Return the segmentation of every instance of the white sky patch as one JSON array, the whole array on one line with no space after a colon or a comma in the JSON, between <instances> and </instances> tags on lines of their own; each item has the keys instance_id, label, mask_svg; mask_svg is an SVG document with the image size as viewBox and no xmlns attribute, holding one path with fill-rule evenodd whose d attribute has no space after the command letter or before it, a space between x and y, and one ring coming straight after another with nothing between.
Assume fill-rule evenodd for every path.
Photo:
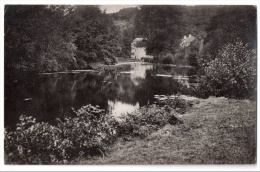
<instances>
[{"instance_id":1,"label":"white sky patch","mask_svg":"<svg viewBox=\"0 0 260 172\"><path fill-rule=\"evenodd\" d=\"M124 8L137 7L139 6L137 5L101 5L100 8L102 11L106 10L106 13L115 13Z\"/></svg>"}]
</instances>

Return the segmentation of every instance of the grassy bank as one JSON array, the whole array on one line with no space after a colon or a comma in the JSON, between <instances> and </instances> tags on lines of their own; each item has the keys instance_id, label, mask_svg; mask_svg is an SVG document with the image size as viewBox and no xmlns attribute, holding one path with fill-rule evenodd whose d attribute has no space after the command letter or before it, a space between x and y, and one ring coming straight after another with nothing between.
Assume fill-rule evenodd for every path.
<instances>
[{"instance_id":1,"label":"grassy bank","mask_svg":"<svg viewBox=\"0 0 260 172\"><path fill-rule=\"evenodd\" d=\"M187 112L179 117L183 120L184 124L174 125L167 124L161 129L151 134L147 137L143 139L137 139L130 141L124 141L120 140L110 148L107 156L103 158L99 157L89 160L80 159L71 163L74 164L252 164L256 162L256 102L249 100L237 100L222 98L210 98L206 99L200 99L200 103L195 105Z\"/></svg>"}]
</instances>

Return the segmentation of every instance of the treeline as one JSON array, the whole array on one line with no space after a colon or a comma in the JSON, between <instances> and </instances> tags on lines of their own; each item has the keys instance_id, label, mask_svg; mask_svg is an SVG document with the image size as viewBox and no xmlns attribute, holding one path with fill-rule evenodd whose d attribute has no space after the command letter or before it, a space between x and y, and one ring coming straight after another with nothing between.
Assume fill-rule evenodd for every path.
<instances>
[{"instance_id":1,"label":"treeline","mask_svg":"<svg viewBox=\"0 0 260 172\"><path fill-rule=\"evenodd\" d=\"M7 5L5 8L5 65L6 69L14 69L20 71L54 71L79 68L88 68L89 64L94 62L101 63L112 64L116 61L115 57L121 57L130 58L131 47L130 45L134 38L139 37L147 38L143 45L145 45L148 54L153 55L158 62L163 63L174 63L183 62L190 65L197 65L198 54L203 61L209 61L215 57L220 48L227 43L241 40L251 48L256 48L256 9L252 6L194 6L144 5L137 8L126 8L121 10L117 13L109 14L101 11L98 6L61 6L23 5ZM184 35L188 36L190 34L196 38L188 47L181 47L180 44Z\"/></svg>"},{"instance_id":2,"label":"treeline","mask_svg":"<svg viewBox=\"0 0 260 172\"><path fill-rule=\"evenodd\" d=\"M144 6L140 6L135 22L136 36L147 38L146 45L147 49L147 53L152 55L156 58L163 58L163 55L170 53L174 56L175 60L179 58L188 58L190 52L192 56L201 52L202 48L206 52L214 56L226 43L233 42L239 39L246 43L250 44L250 48L256 48L256 8L253 6L175 6L165 5L161 6L155 5L150 6L146 5ZM181 48L180 44L184 35L188 36L190 34L197 38L189 47Z\"/></svg>"},{"instance_id":3,"label":"treeline","mask_svg":"<svg viewBox=\"0 0 260 172\"><path fill-rule=\"evenodd\" d=\"M32 71L36 72L57 71L79 68L88 68L90 63L104 63L108 64L115 63L117 54L120 48L118 36L118 30L113 22L112 18L100 10L98 6L67 6L57 5L53 6L41 5L5 5L5 38L5 67L6 73L11 72L25 72Z\"/></svg>"}]
</instances>

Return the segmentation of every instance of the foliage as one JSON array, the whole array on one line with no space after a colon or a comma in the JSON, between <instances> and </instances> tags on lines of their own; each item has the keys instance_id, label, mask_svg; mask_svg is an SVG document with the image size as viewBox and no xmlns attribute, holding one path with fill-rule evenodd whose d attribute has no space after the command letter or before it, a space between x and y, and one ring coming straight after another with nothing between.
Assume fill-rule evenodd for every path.
<instances>
[{"instance_id":1,"label":"foliage","mask_svg":"<svg viewBox=\"0 0 260 172\"><path fill-rule=\"evenodd\" d=\"M156 105L152 105L150 106L141 108L139 112L132 113L125 116L121 116L119 121L118 128L119 136L124 137L138 137L143 138L150 134L152 132L157 130L166 124L167 124L170 116L170 113L165 110L166 109L156 107Z\"/></svg>"},{"instance_id":2,"label":"foliage","mask_svg":"<svg viewBox=\"0 0 260 172\"><path fill-rule=\"evenodd\" d=\"M176 117L176 114L179 113L183 112L188 106L187 102L177 97L176 99L172 100L168 100L168 99L161 101L156 101L156 103L139 108L141 109L130 114L124 115L126 116L121 116L118 125L118 132L119 136L124 137L135 137L144 138L146 137L153 132L158 130L167 124L172 124L172 125L184 123L181 120Z\"/></svg>"},{"instance_id":3,"label":"foliage","mask_svg":"<svg viewBox=\"0 0 260 172\"><path fill-rule=\"evenodd\" d=\"M79 156L86 156L98 154L104 154L104 147L109 145L114 141L116 133L115 126L115 121L102 110L97 107L87 105L75 112L77 117L70 118L72 117L65 118L63 123L57 118L58 123L57 127L43 122L38 123L31 117L27 117L22 115L15 131L5 131L5 153L7 157L7 163L30 164L66 163L67 161Z\"/></svg>"},{"instance_id":4,"label":"foliage","mask_svg":"<svg viewBox=\"0 0 260 172\"><path fill-rule=\"evenodd\" d=\"M87 64L95 62L103 63L104 62L111 64L116 63L115 57L117 56L119 49L119 45L118 28L114 24L112 18L106 14L101 12L98 6L76 6L73 12L73 22L74 26L73 32L77 35L76 37L75 44L77 48L77 53L75 57L78 61L85 61ZM81 64L75 64L77 69Z\"/></svg>"},{"instance_id":5,"label":"foliage","mask_svg":"<svg viewBox=\"0 0 260 172\"><path fill-rule=\"evenodd\" d=\"M136 47L141 48L146 47L147 42L146 44L147 40L148 39L142 39L144 40L139 41L136 43Z\"/></svg>"},{"instance_id":6,"label":"foliage","mask_svg":"<svg viewBox=\"0 0 260 172\"><path fill-rule=\"evenodd\" d=\"M178 45L178 40L181 36L180 31L181 17L182 17L180 8L176 6L158 5L143 5L138 12L136 18L135 23L136 33L136 37L140 37L147 38L147 42L146 46L147 53L157 57L160 53L168 51L172 51L174 47Z\"/></svg>"},{"instance_id":7,"label":"foliage","mask_svg":"<svg viewBox=\"0 0 260 172\"><path fill-rule=\"evenodd\" d=\"M112 13L111 16L116 20L124 20L128 21L132 19L133 15L134 17L138 11L138 8L134 8L133 7L129 8L124 8L120 10L120 11L116 13Z\"/></svg>"},{"instance_id":8,"label":"foliage","mask_svg":"<svg viewBox=\"0 0 260 172\"><path fill-rule=\"evenodd\" d=\"M59 150L57 146L55 140L60 140L60 133L59 129L50 125L46 123L36 123L35 119L31 117L27 117L22 115L19 119L21 121L17 124L17 128L14 132L8 131L5 132L5 153L7 157L7 163L29 164L34 164L39 163L37 164L51 163L51 157L60 155L62 148Z\"/></svg>"},{"instance_id":9,"label":"foliage","mask_svg":"<svg viewBox=\"0 0 260 172\"><path fill-rule=\"evenodd\" d=\"M131 52L131 44L134 39L134 28L133 23L131 20L130 22L126 24L125 28L121 31L122 33L120 39L121 48L120 52L120 56L127 58L128 58L132 57L130 56Z\"/></svg>"},{"instance_id":10,"label":"foliage","mask_svg":"<svg viewBox=\"0 0 260 172\"><path fill-rule=\"evenodd\" d=\"M112 116L105 113L105 111L96 106L87 105L76 111L72 108L74 116L64 118L64 122L56 118L57 125L52 125L42 122L37 123L35 118L29 117L22 115L15 131L10 131L6 130L4 139L5 147L5 161L9 164L48 164L67 163L75 158L88 157L96 155L106 155L106 149L111 145L119 138L136 137L143 138L147 136L152 132L158 130L168 123L173 125L183 123L182 121L175 116L178 110L186 108L187 103L183 100L176 98L175 100L162 102L155 104L145 106L133 113L122 116L117 120Z\"/></svg>"},{"instance_id":11,"label":"foliage","mask_svg":"<svg viewBox=\"0 0 260 172\"><path fill-rule=\"evenodd\" d=\"M211 18L209 25L206 29L207 33L207 37L205 39L205 43L208 47L206 53L208 53L212 56L209 56L213 58L217 55L219 50L226 44L234 41L238 38L245 43L248 43L249 48L256 48L256 6L220 6L217 11L217 14Z\"/></svg>"},{"instance_id":12,"label":"foliage","mask_svg":"<svg viewBox=\"0 0 260 172\"><path fill-rule=\"evenodd\" d=\"M159 56L159 61L161 61L161 63L166 64L173 64L174 60L174 56L170 53L165 54L167 55L163 55Z\"/></svg>"},{"instance_id":13,"label":"foliage","mask_svg":"<svg viewBox=\"0 0 260 172\"><path fill-rule=\"evenodd\" d=\"M119 29L118 33L119 35L120 49L119 53L120 57L129 58L130 58L131 48L131 44L135 37L135 27L134 23L138 9L136 8L125 8L116 13L112 13L111 15L115 24L118 28Z\"/></svg>"},{"instance_id":14,"label":"foliage","mask_svg":"<svg viewBox=\"0 0 260 172\"><path fill-rule=\"evenodd\" d=\"M107 146L111 144L114 140L116 135L116 131L114 126L116 122L113 118L105 113L105 110L101 109L97 106L98 107L87 105L74 112L77 116L73 118L65 118L65 121L60 128L62 127L63 135L66 139L70 140L73 144L74 148L73 152L77 153L82 150L86 156L93 151L98 151L95 149L102 149Z\"/></svg>"},{"instance_id":15,"label":"foliage","mask_svg":"<svg viewBox=\"0 0 260 172\"><path fill-rule=\"evenodd\" d=\"M157 6L149 5L145 5L140 7L140 9L137 14L135 25L136 30L135 32L137 37L143 37L147 38L147 50L148 54L154 55L156 57L161 53L166 52L170 52L174 54L178 51L180 42L184 35L188 35L190 34L201 40L202 40L207 36L206 27L210 22L210 19L216 14L216 10L221 7L215 6L171 6L155 5Z\"/></svg>"},{"instance_id":16,"label":"foliage","mask_svg":"<svg viewBox=\"0 0 260 172\"><path fill-rule=\"evenodd\" d=\"M216 11L222 6L212 6L202 5L200 6L188 6L182 7L182 35L188 35L190 34L200 39L204 39L207 34L206 28L210 22L210 19L214 16L216 15Z\"/></svg>"},{"instance_id":17,"label":"foliage","mask_svg":"<svg viewBox=\"0 0 260 172\"><path fill-rule=\"evenodd\" d=\"M169 52L165 53L163 52L159 54L159 56L154 59L154 62L165 64L183 65L187 65L187 61L184 57L184 56L183 52L177 51L179 52L176 52L173 56L173 54Z\"/></svg>"},{"instance_id":18,"label":"foliage","mask_svg":"<svg viewBox=\"0 0 260 172\"><path fill-rule=\"evenodd\" d=\"M226 44L218 54L215 59L216 60L211 61L208 65L204 70L205 76L200 78L200 84L198 90L200 95L204 97L211 95L221 96L236 97L250 97L254 95L256 90L256 53L254 50L250 50L247 45L244 44L240 41L233 44L231 43Z\"/></svg>"},{"instance_id":19,"label":"foliage","mask_svg":"<svg viewBox=\"0 0 260 172\"><path fill-rule=\"evenodd\" d=\"M197 55L196 53L192 52L190 52L188 56L188 60L187 58L188 62L188 64L191 66L197 67L198 66Z\"/></svg>"},{"instance_id":20,"label":"foliage","mask_svg":"<svg viewBox=\"0 0 260 172\"><path fill-rule=\"evenodd\" d=\"M165 107L172 110L173 109L177 112L182 114L186 112L192 105L191 103L186 101L186 100L180 98L178 94L174 99L167 98L164 100L157 100L156 103L159 107Z\"/></svg>"},{"instance_id":21,"label":"foliage","mask_svg":"<svg viewBox=\"0 0 260 172\"><path fill-rule=\"evenodd\" d=\"M116 62L115 58L118 54L120 47L118 40L118 29L114 24L112 18L106 14L101 12L98 6L78 6L56 5L6 5L5 9L5 70L9 73L15 75L21 72L35 72L58 71L74 68L84 68L88 67L90 63L95 62L104 63L105 61L110 64Z\"/></svg>"},{"instance_id":22,"label":"foliage","mask_svg":"<svg viewBox=\"0 0 260 172\"><path fill-rule=\"evenodd\" d=\"M20 72L31 71L54 71L67 69L74 58L73 58L76 48L73 43L74 37L71 33L70 28L66 25L66 21L69 16L70 11L70 7L66 6L56 6L30 5L31 6L23 5L7 5L5 9L5 69L9 72L15 70Z\"/></svg>"},{"instance_id":23,"label":"foliage","mask_svg":"<svg viewBox=\"0 0 260 172\"><path fill-rule=\"evenodd\" d=\"M187 61L184 56L184 53L182 51L178 51L173 55L174 54L167 52L169 53L164 53L164 52L162 53L156 58L153 60L156 62L164 64L172 64L176 65L185 66L187 65Z\"/></svg>"}]
</instances>

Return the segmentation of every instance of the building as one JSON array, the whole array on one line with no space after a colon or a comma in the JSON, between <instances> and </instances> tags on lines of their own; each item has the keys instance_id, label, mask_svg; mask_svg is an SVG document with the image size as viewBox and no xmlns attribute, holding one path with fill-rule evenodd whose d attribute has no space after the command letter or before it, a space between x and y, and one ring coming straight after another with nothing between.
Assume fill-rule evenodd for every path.
<instances>
[{"instance_id":1,"label":"building","mask_svg":"<svg viewBox=\"0 0 260 172\"><path fill-rule=\"evenodd\" d=\"M195 41L196 37L195 37L190 34L189 34L188 38L186 35L184 36L180 45L183 49L184 47L184 54L185 60L188 56L189 52L190 51L188 47L189 47L192 42Z\"/></svg>"},{"instance_id":2,"label":"building","mask_svg":"<svg viewBox=\"0 0 260 172\"><path fill-rule=\"evenodd\" d=\"M190 34L189 34L188 38L186 35L184 36L180 45L182 47L187 47L197 38L195 37Z\"/></svg>"},{"instance_id":3,"label":"building","mask_svg":"<svg viewBox=\"0 0 260 172\"><path fill-rule=\"evenodd\" d=\"M153 57L146 54L146 52L145 47L137 47L137 44L145 39L143 38L135 38L131 44L131 59L137 60L152 59Z\"/></svg>"}]
</instances>

